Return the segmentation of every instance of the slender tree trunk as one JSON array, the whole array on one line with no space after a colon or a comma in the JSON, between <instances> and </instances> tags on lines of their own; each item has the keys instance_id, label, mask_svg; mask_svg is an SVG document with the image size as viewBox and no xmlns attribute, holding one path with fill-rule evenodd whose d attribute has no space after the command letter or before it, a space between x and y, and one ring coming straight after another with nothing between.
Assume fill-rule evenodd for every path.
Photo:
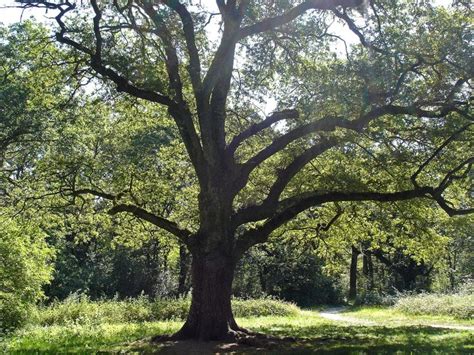
<instances>
[{"instance_id":1,"label":"slender tree trunk","mask_svg":"<svg viewBox=\"0 0 474 355\"><path fill-rule=\"evenodd\" d=\"M188 286L187 288L186 282L188 274L189 264L189 254L187 250L185 245L180 245L179 252L179 266L178 289L178 296L185 296L188 291Z\"/></svg>"},{"instance_id":2,"label":"slender tree trunk","mask_svg":"<svg viewBox=\"0 0 474 355\"><path fill-rule=\"evenodd\" d=\"M359 252L357 248L353 247L352 246L352 251L350 269L350 280L349 295L348 295L350 300L354 300L357 296L357 267Z\"/></svg>"},{"instance_id":3,"label":"slender tree trunk","mask_svg":"<svg viewBox=\"0 0 474 355\"><path fill-rule=\"evenodd\" d=\"M374 288L374 277L373 262L371 254L369 253L367 257L368 258L367 262L368 260L368 289L372 291Z\"/></svg>"},{"instance_id":4,"label":"slender tree trunk","mask_svg":"<svg viewBox=\"0 0 474 355\"><path fill-rule=\"evenodd\" d=\"M373 277L373 265L371 256L369 251L366 250L363 255L363 273L365 277L366 281L366 290L368 291L372 291L374 282Z\"/></svg>"},{"instance_id":5,"label":"slender tree trunk","mask_svg":"<svg viewBox=\"0 0 474 355\"><path fill-rule=\"evenodd\" d=\"M226 256L218 252L214 252L207 255L193 255L192 268L192 282L193 286L191 307L185 324L175 337L184 339L189 338L207 341L225 339L234 336L236 332L240 330L235 321L232 313L231 302L232 283L235 269L235 262L230 256Z\"/></svg>"}]
</instances>

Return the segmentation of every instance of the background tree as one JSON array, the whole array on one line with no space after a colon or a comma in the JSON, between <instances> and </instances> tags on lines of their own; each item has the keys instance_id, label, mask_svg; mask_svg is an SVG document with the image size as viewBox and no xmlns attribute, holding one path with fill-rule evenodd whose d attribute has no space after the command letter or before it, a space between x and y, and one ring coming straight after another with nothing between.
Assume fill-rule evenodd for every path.
<instances>
[{"instance_id":1,"label":"background tree","mask_svg":"<svg viewBox=\"0 0 474 355\"><path fill-rule=\"evenodd\" d=\"M15 221L0 216L0 333L14 329L27 321L36 302L44 297L42 287L51 280L53 267L52 262L55 252L46 244L45 235L38 227L31 224L27 225L26 221Z\"/></svg>"},{"instance_id":2,"label":"background tree","mask_svg":"<svg viewBox=\"0 0 474 355\"><path fill-rule=\"evenodd\" d=\"M265 242L273 232L302 213L316 206L349 201L372 201L389 202L419 198L435 201L450 215L467 214L473 210L468 206L470 195L465 190L473 158L469 155L471 126L468 103L472 65L468 25L469 11L464 7L449 9L435 8L428 2L408 1L404 2L374 1L366 11L365 26L360 28L361 17L351 9L362 2L350 0L315 0L272 3L264 1L216 1L221 28L216 42L207 36L208 10L198 2L152 1L115 2L109 3L36 0L25 5L57 10L57 41L75 50L75 54L100 77L114 83L118 91L147 102L137 108L140 113L152 111L173 119L187 156L182 158L183 171L192 171L186 209L179 209L195 217L187 220L163 211L162 186L153 189L149 181L132 189L124 186L134 175L114 164L105 176L92 163L87 175L80 170L60 186L62 195L73 197L93 195L97 204L110 206L109 214L128 213L167 231L187 246L192 254L192 303L187 321L176 338L220 339L244 332L234 321L230 303L232 281L237 262L251 246ZM345 59L335 56L331 41L339 39L329 27L335 20L340 21L357 35L361 43L348 51ZM368 145L374 172L352 169L351 156ZM256 113L270 95L277 101L276 111L266 117ZM384 174L384 166L397 165L397 175ZM312 164L322 161L329 162L318 169ZM140 200L134 196L137 190L142 191Z\"/></svg>"}]
</instances>

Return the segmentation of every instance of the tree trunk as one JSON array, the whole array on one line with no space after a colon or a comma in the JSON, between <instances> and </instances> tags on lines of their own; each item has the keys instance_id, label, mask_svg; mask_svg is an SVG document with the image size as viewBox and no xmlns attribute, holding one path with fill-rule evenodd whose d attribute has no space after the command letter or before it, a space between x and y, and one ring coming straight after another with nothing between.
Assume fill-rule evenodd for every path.
<instances>
[{"instance_id":1,"label":"tree trunk","mask_svg":"<svg viewBox=\"0 0 474 355\"><path fill-rule=\"evenodd\" d=\"M352 247L351 263L350 268L350 283L349 294L348 296L350 300L354 300L357 296L357 267L359 252L355 247Z\"/></svg>"},{"instance_id":2,"label":"tree trunk","mask_svg":"<svg viewBox=\"0 0 474 355\"><path fill-rule=\"evenodd\" d=\"M232 257L224 255L218 252L214 252L206 255L193 255L192 266L192 302L186 322L178 333L175 334L175 338L182 339L196 339L205 341L229 339L235 337L236 333L242 330L237 325L232 314L231 301L232 283L236 264Z\"/></svg>"},{"instance_id":3,"label":"tree trunk","mask_svg":"<svg viewBox=\"0 0 474 355\"><path fill-rule=\"evenodd\" d=\"M363 271L366 281L366 290L368 291L372 291L373 289L374 282L373 277L373 265L370 252L366 250L363 255Z\"/></svg>"},{"instance_id":4,"label":"tree trunk","mask_svg":"<svg viewBox=\"0 0 474 355\"><path fill-rule=\"evenodd\" d=\"M188 260L189 258L189 254L187 250L185 245L181 244L179 250L179 266L178 289L178 296L183 297L181 296L185 296L189 289L186 284L189 266Z\"/></svg>"}]
</instances>

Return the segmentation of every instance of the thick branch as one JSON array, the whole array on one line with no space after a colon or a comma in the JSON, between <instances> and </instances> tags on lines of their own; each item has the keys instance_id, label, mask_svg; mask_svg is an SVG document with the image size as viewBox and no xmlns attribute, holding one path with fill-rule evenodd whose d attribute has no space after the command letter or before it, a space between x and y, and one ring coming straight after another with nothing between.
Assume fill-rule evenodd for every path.
<instances>
[{"instance_id":1,"label":"thick branch","mask_svg":"<svg viewBox=\"0 0 474 355\"><path fill-rule=\"evenodd\" d=\"M186 243L188 238L191 234L190 231L179 228L177 224L161 217L155 215L149 212L144 209L134 205L124 204L119 204L110 209L108 213L112 215L123 212L127 212L132 214L135 216L167 231L174 235L184 242Z\"/></svg>"},{"instance_id":2,"label":"thick branch","mask_svg":"<svg viewBox=\"0 0 474 355\"><path fill-rule=\"evenodd\" d=\"M193 123L192 115L184 98L183 91L183 86L179 71L179 61L176 48L173 43L172 36L168 29L164 24L163 19L153 7L151 3L144 1L142 6L148 16L153 22L155 26L156 33L164 45L166 57L165 62L169 79L170 88L174 94L174 100L178 103L167 110L175 120L188 153L191 159L199 178L203 178L203 168L205 164L200 140ZM169 6L179 9L180 16L186 17L186 13L190 16L186 9L173 1ZM191 18L191 23L186 23L186 31L189 31L189 26L193 25ZM198 54L193 52L193 57ZM194 39L194 33L192 35Z\"/></svg>"},{"instance_id":3,"label":"thick branch","mask_svg":"<svg viewBox=\"0 0 474 355\"><path fill-rule=\"evenodd\" d=\"M414 189L394 192L343 192L339 191L325 192L320 192L316 191L289 198L276 203L274 208L266 209L266 214L261 213L257 218L269 218L262 226L250 230L245 233L240 240L239 248L247 248L255 244L266 241L270 233L308 208L325 204L330 202L359 201L367 201L390 202L408 200L419 198L427 198L435 200L442 209L450 216L466 215L474 212L474 208L459 209L453 208L447 200L442 196L444 192L454 180L466 178L471 170L474 160L474 156L461 163L448 173L438 187L435 188L426 186L422 187L416 186ZM465 168L464 172L460 175L455 175L460 171Z\"/></svg>"},{"instance_id":4,"label":"thick branch","mask_svg":"<svg viewBox=\"0 0 474 355\"><path fill-rule=\"evenodd\" d=\"M394 192L340 192L336 191L332 192L321 192L309 193L302 196L290 198L280 202L278 211L269 211L268 215L269 219L261 226L248 231L241 236L239 243L239 249L247 248L258 243L265 242L270 234L276 229L295 217L303 211L311 207L320 205L331 202L356 201L372 201L387 202L407 200L417 198L428 198L435 193L435 189L428 187L415 188L417 189Z\"/></svg>"},{"instance_id":5,"label":"thick branch","mask_svg":"<svg viewBox=\"0 0 474 355\"><path fill-rule=\"evenodd\" d=\"M450 112L456 111L457 107L453 105L440 105L433 104L433 106L439 106L440 110L425 110L414 105L408 106L388 105L376 108L354 120L349 120L338 117L327 117L304 125L296 128L276 139L268 146L244 163L242 167L243 175L248 177L251 172L264 161L282 150L291 143L298 139L315 132L329 132L341 128L348 129L353 131L360 132L371 122L376 119L386 115L408 115L427 118L438 118L443 117Z\"/></svg>"},{"instance_id":6,"label":"thick branch","mask_svg":"<svg viewBox=\"0 0 474 355\"><path fill-rule=\"evenodd\" d=\"M164 24L164 20L153 7L151 3L147 1L143 1L143 7L146 13L153 22L155 26L156 33L161 40L164 46L166 57L165 62L169 78L170 87L174 93L175 99L180 105L184 105L183 86L179 72L179 63L177 51L172 41L172 36L171 34Z\"/></svg>"},{"instance_id":7,"label":"thick branch","mask_svg":"<svg viewBox=\"0 0 474 355\"><path fill-rule=\"evenodd\" d=\"M276 180L271 187L266 199L259 205L250 206L240 210L233 216L233 223L237 226L252 221L257 221L268 217L270 212L276 209L279 197L289 182L307 163L336 145L340 141L335 138L328 138L330 139L325 139L314 145L295 158L287 167L279 172Z\"/></svg>"},{"instance_id":8,"label":"thick branch","mask_svg":"<svg viewBox=\"0 0 474 355\"><path fill-rule=\"evenodd\" d=\"M185 36L186 44L187 49L190 60L190 64L188 69L193 87L196 93L201 90L201 67L199 54L198 50L196 46L196 39L194 27L194 23L191 15L187 9L184 5L177 1L169 0L165 0L162 2L177 12L181 19L183 27L183 31Z\"/></svg>"},{"instance_id":9,"label":"thick branch","mask_svg":"<svg viewBox=\"0 0 474 355\"><path fill-rule=\"evenodd\" d=\"M202 90L198 99L198 110L203 142L203 148L211 159L213 164L219 164L223 161L225 148L225 130L226 108L227 100L231 84L235 53L238 36L238 32L242 19L242 15L236 8L234 3L230 2L226 3L223 2L218 4L224 21L224 29L220 43L205 77L203 81Z\"/></svg>"},{"instance_id":10,"label":"thick branch","mask_svg":"<svg viewBox=\"0 0 474 355\"><path fill-rule=\"evenodd\" d=\"M239 34L239 38L242 39L249 36L264 32L273 30L286 24L291 22L305 13L310 10L329 10L334 9L338 6L349 7L355 7L359 6L364 2L361 0L307 0L287 11L284 14L270 18L265 19L258 22L253 25L248 26L241 29Z\"/></svg>"},{"instance_id":11,"label":"thick branch","mask_svg":"<svg viewBox=\"0 0 474 355\"><path fill-rule=\"evenodd\" d=\"M128 212L141 219L149 222L171 233L184 242L186 242L188 237L192 234L189 230L179 228L177 224L162 217L153 214L138 206L129 204L117 204L111 208L108 212L111 216L121 212ZM102 191L86 188L72 191L71 195L75 196L86 195L91 195L115 202L121 198L123 194L114 195Z\"/></svg>"},{"instance_id":12,"label":"thick branch","mask_svg":"<svg viewBox=\"0 0 474 355\"><path fill-rule=\"evenodd\" d=\"M106 65L102 62L101 53L102 41L98 27L101 15L96 3L92 2L96 15L94 18L94 31L96 38L95 49L94 51L80 43L70 38L66 35L68 31L63 19L67 13L75 9L75 5L67 1L63 1L59 4L51 2L37 0L26 6L38 6L45 7L49 9L59 10L58 14L55 18L61 30L55 35L58 42L65 44L74 48L80 52L89 56L91 60L91 67L98 73L114 82L117 86L117 91L121 92L125 92L135 97L158 103L167 106L171 106L175 104L170 98L163 94L148 90L141 89L133 84L124 77L110 67Z\"/></svg>"},{"instance_id":13,"label":"thick branch","mask_svg":"<svg viewBox=\"0 0 474 355\"><path fill-rule=\"evenodd\" d=\"M296 110L282 110L284 111L275 112L262 121L258 123L251 126L233 138L229 144L227 149L230 154L234 154L239 145L245 140L257 134L263 130L269 127L273 124L282 120L294 118L298 118L300 113Z\"/></svg>"},{"instance_id":14,"label":"thick branch","mask_svg":"<svg viewBox=\"0 0 474 355\"><path fill-rule=\"evenodd\" d=\"M270 145L263 149L241 166L241 181L247 181L252 171L267 159L281 151L292 142L314 132L322 131L326 132L333 131L338 128L342 128L360 132L372 121L385 115L395 115L406 114L421 117L431 117L433 118L442 117L451 110L457 109L451 106L442 106L441 112L424 110L415 106L405 106L387 105L382 107L376 108L354 120L349 120L337 117L327 117L307 124L299 127L274 140ZM310 161L322 153L339 143L338 139L330 138L320 142L307 150L293 160L285 169L280 172L278 177L271 189L268 198L259 206L252 206L240 211L236 215L236 223L246 223L248 217L259 215L258 209L266 209L277 201L281 193L289 182L296 174L303 167ZM237 216L241 213L246 216Z\"/></svg>"}]
</instances>

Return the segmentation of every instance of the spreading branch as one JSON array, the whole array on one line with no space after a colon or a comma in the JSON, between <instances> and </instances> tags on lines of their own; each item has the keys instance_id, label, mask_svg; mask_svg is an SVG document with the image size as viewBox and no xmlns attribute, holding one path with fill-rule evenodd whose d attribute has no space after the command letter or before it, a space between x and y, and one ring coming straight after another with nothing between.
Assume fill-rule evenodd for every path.
<instances>
[{"instance_id":1,"label":"spreading branch","mask_svg":"<svg viewBox=\"0 0 474 355\"><path fill-rule=\"evenodd\" d=\"M187 244L189 236L193 234L188 230L180 228L176 223L154 214L137 205L129 204L115 204L108 212L108 214L113 215L124 212L132 213L136 217L152 224L174 235ZM116 203L124 195L123 193L115 195L98 190L86 188L69 191L62 191L73 196L91 195L105 199Z\"/></svg>"},{"instance_id":2,"label":"spreading branch","mask_svg":"<svg viewBox=\"0 0 474 355\"><path fill-rule=\"evenodd\" d=\"M95 71L116 84L117 91L121 92L125 92L135 97L164 105L169 107L176 104L167 95L153 91L144 89L137 86L132 83L125 77L102 61L101 51L102 47L102 40L98 26L101 18L101 14L96 1L90 1L95 12L94 23L94 29L95 39L94 50L74 40L67 35L68 29L63 19L67 14L75 9L77 6L69 1L62 1L58 4L50 1L39 1L29 2L24 7L42 7L47 9L58 10L58 13L55 19L59 26L60 31L56 33L56 39L61 43L69 46L90 57L90 65Z\"/></svg>"},{"instance_id":3,"label":"spreading branch","mask_svg":"<svg viewBox=\"0 0 474 355\"><path fill-rule=\"evenodd\" d=\"M267 159L282 150L292 142L298 139L315 132L324 132L333 131L338 128L348 129L356 132L360 132L371 122L378 118L388 115L409 115L418 117L433 118L444 117L448 112L457 110L455 106L441 105L438 110L424 110L414 105L408 106L387 105L373 109L355 120L349 120L337 117L329 117L318 120L299 127L274 140L271 144L267 146L241 166L242 181L246 181L252 171ZM293 177L305 166L311 161L318 156L339 144L344 139L333 137L328 138L320 138L319 141L299 155L295 157L287 167L279 171L277 178L271 187L267 196L263 202L259 205L248 206L238 211L233 218L235 225L238 225L263 218L259 218L275 206L280 196Z\"/></svg>"},{"instance_id":4,"label":"spreading branch","mask_svg":"<svg viewBox=\"0 0 474 355\"><path fill-rule=\"evenodd\" d=\"M295 217L300 213L312 207L323 205L327 203L357 201L391 202L409 200L417 198L427 198L436 201L439 206L450 216L459 216L474 213L474 208L464 208L458 209L453 207L451 203L442 196L446 190L454 181L466 178L471 171L474 163L474 156L462 162L448 173L437 187L421 186L417 186L413 189L394 192L382 192L364 191L360 192L332 191L328 192L314 191L291 197L275 203L271 206L266 206L265 210L258 210L259 214L255 216L252 220L267 219L261 226L251 229L244 233L240 239L241 246L238 248L246 248L252 245L266 241L269 235L276 229Z\"/></svg>"},{"instance_id":5,"label":"spreading branch","mask_svg":"<svg viewBox=\"0 0 474 355\"><path fill-rule=\"evenodd\" d=\"M361 0L308 0L290 9L281 15L264 19L252 25L245 27L240 30L239 37L241 39L264 32L270 31L289 23L311 10L334 10L337 6L348 7L355 7L359 6L364 2Z\"/></svg>"},{"instance_id":6,"label":"spreading branch","mask_svg":"<svg viewBox=\"0 0 474 355\"><path fill-rule=\"evenodd\" d=\"M467 130L472 125L471 123L462 127L458 130L456 131L437 148L424 163L420 165L418 169L415 172L410 178L414 186L418 187L419 186L417 180L417 178L422 171L428 166L430 162L434 159L452 142L463 132Z\"/></svg>"},{"instance_id":7,"label":"spreading branch","mask_svg":"<svg viewBox=\"0 0 474 355\"><path fill-rule=\"evenodd\" d=\"M265 129L270 127L273 124L283 120L295 118L299 118L299 111L292 109L294 110L285 110L273 113L269 116L260 122L251 126L234 137L227 147L228 154L234 154L240 144L247 139L257 134Z\"/></svg>"},{"instance_id":8,"label":"spreading branch","mask_svg":"<svg viewBox=\"0 0 474 355\"><path fill-rule=\"evenodd\" d=\"M192 233L187 230L179 228L177 224L166 219L153 214L142 208L134 205L126 204L118 204L113 207L107 212L112 215L123 212L127 212L132 214L137 217L165 230L174 235L183 242L187 243L189 238Z\"/></svg>"}]
</instances>

